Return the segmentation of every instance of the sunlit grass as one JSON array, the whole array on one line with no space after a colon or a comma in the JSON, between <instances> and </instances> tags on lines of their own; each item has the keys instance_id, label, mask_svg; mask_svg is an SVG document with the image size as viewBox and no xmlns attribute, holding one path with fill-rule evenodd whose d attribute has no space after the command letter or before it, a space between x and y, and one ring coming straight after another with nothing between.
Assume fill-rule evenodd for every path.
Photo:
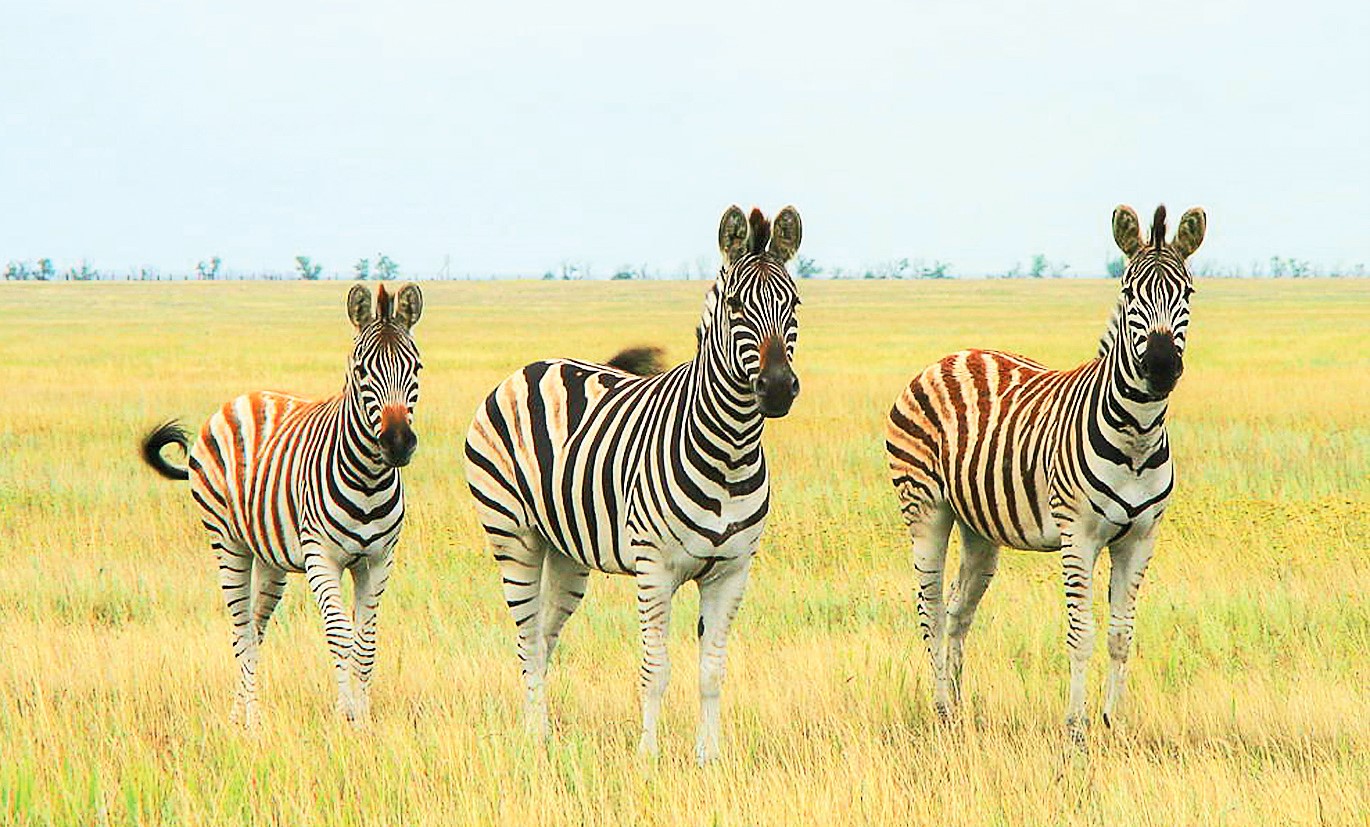
<instances>
[{"instance_id":1,"label":"sunlit grass","mask_svg":"<svg viewBox=\"0 0 1370 827\"><path fill-rule=\"evenodd\" d=\"M903 383L942 352L973 345L1014 350L1063 367L1091 355L1115 293L1110 282L1035 283L805 283L797 367L805 388L791 416L766 428L775 490L772 517L734 635L724 702L724 760L705 771L692 766L696 671L691 587L679 595L660 762L646 767L636 758L638 644L631 582L599 575L563 639L549 684L556 736L546 748L522 736L513 633L461 479L460 442L477 400L514 367L552 354L602 359L626 344L660 342L676 360L690 356L703 283L425 284L426 314L416 330L427 367L416 425L422 442L406 478L411 504L395 577L383 603L373 726L358 734L333 719L331 680L317 614L301 583L293 580L263 652L264 731L245 736L227 721L235 673L214 569L186 489L159 479L136 460L135 441L143 429L173 414L197 425L222 400L257 387L324 395L340 388L349 333L341 284L0 285L0 547L7 563L0 584L0 820L24 823L493 823L712 824L871 822L966 824L1362 823L1370 804L1370 609L1370 484L1370 282L1204 282L1195 298L1189 357L1170 417L1179 484L1141 600L1126 720L1112 732L1095 724L1088 761L1063 759L1064 618L1055 556L1007 553L968 642L966 720L951 729L933 722L927 667L915 634L912 569L884 468L881 421ZM1097 702L1105 657L1101 646L1090 684Z\"/></svg>"}]
</instances>

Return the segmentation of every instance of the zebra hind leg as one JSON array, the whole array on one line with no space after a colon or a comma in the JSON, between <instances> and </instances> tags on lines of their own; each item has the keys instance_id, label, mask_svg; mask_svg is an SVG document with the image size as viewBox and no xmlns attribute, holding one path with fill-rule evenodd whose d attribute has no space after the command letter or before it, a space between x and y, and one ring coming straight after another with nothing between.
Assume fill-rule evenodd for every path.
<instances>
[{"instance_id":1,"label":"zebra hind leg","mask_svg":"<svg viewBox=\"0 0 1370 827\"><path fill-rule=\"evenodd\" d=\"M961 682L964 640L973 622L978 605L997 569L998 546L961 523L962 550L959 571L947 610L947 638L946 669L950 700L953 710L959 709L961 701Z\"/></svg>"},{"instance_id":2,"label":"zebra hind leg","mask_svg":"<svg viewBox=\"0 0 1370 827\"><path fill-rule=\"evenodd\" d=\"M259 646L263 641L270 620L287 586L287 578L286 571L257 558L253 567L253 587L255 594L253 613L254 625Z\"/></svg>"},{"instance_id":3,"label":"zebra hind leg","mask_svg":"<svg viewBox=\"0 0 1370 827\"><path fill-rule=\"evenodd\" d=\"M524 728L528 733L543 737L548 735L548 714L545 694L546 648L541 623L543 569L547 556L547 547L542 537L528 529L511 535L488 533L490 550L500 568L504 598L517 627L517 649L526 690L524 710Z\"/></svg>"},{"instance_id":4,"label":"zebra hind leg","mask_svg":"<svg viewBox=\"0 0 1370 827\"><path fill-rule=\"evenodd\" d=\"M919 624L932 670L934 682L934 706L941 719L949 719L954 713L947 681L944 639L945 617L943 590L945 560L949 536L954 520L949 506L943 503L920 511L913 505L906 505L905 512L908 519L915 568L918 581L917 608Z\"/></svg>"},{"instance_id":5,"label":"zebra hind leg","mask_svg":"<svg viewBox=\"0 0 1370 827\"><path fill-rule=\"evenodd\" d=\"M258 659L258 638L252 615L252 586L254 558L251 552L218 539L212 544L218 558L219 583L232 621L232 642L235 659L239 668L239 681L230 718L248 729L255 729L259 722L259 713L256 694L256 674Z\"/></svg>"},{"instance_id":6,"label":"zebra hind leg","mask_svg":"<svg viewBox=\"0 0 1370 827\"><path fill-rule=\"evenodd\" d=\"M574 612L585 595L588 586L589 568L570 557L550 549L546 556L543 569L542 596L542 605L540 625L544 646L544 656L549 664L556 647L563 626Z\"/></svg>"}]
</instances>

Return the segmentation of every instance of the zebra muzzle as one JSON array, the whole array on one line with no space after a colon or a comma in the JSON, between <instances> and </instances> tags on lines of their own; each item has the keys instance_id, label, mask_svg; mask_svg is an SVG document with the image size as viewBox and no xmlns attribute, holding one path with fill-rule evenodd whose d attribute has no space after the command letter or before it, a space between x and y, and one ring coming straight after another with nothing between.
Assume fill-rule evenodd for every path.
<instances>
[{"instance_id":1,"label":"zebra muzzle","mask_svg":"<svg viewBox=\"0 0 1370 827\"><path fill-rule=\"evenodd\" d=\"M417 446L418 438L408 421L406 415L392 415L388 409L382 413L382 426L378 441L382 460L392 467L403 467L409 463Z\"/></svg>"},{"instance_id":2,"label":"zebra muzzle","mask_svg":"<svg viewBox=\"0 0 1370 827\"><path fill-rule=\"evenodd\" d=\"M1169 332L1153 331L1148 334L1141 364L1142 372L1151 392L1160 395L1168 394L1173 390L1183 372L1183 358L1176 344L1173 334Z\"/></svg>"},{"instance_id":3,"label":"zebra muzzle","mask_svg":"<svg viewBox=\"0 0 1370 827\"><path fill-rule=\"evenodd\" d=\"M780 417L787 414L800 390L800 381L786 361L769 365L759 373L754 383L754 387L761 413L767 417Z\"/></svg>"}]
</instances>

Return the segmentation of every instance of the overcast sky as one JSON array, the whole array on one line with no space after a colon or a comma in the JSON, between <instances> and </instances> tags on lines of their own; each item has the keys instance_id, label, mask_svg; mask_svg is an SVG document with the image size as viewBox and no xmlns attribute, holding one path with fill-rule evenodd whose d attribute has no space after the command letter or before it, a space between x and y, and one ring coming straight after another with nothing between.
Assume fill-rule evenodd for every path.
<instances>
[{"instance_id":1,"label":"overcast sky","mask_svg":"<svg viewBox=\"0 0 1370 827\"><path fill-rule=\"evenodd\" d=\"M91 2L5 2L0 23L0 260L52 257L61 268L80 260L117 272L144 265L180 272L217 253L228 269L289 271L297 254L310 254L332 272L384 250L408 273L432 274L449 259L451 273L539 275L565 261L590 263L601 277L627 263L667 271L716 267L716 222L727 204L799 207L805 230L802 252L824 265L857 268L900 257L949 261L958 275L1003 271L1039 252L1080 272L1101 272L1112 249L1108 219L1116 202L1132 203L1145 215L1163 200L1174 216L1195 203L1209 209L1209 238L1197 259L1242 266L1280 254L1331 267L1370 259L1370 2L1108 2L542 3L296 2Z\"/></svg>"}]
</instances>

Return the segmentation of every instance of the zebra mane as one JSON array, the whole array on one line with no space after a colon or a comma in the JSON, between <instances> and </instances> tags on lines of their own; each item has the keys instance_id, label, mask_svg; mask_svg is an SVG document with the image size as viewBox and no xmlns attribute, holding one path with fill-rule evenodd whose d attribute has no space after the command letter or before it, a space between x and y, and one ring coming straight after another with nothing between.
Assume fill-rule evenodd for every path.
<instances>
[{"instance_id":1,"label":"zebra mane","mask_svg":"<svg viewBox=\"0 0 1370 827\"><path fill-rule=\"evenodd\" d=\"M1126 304L1126 298L1120 293L1114 309L1110 317L1107 328L1099 343L1097 356L1101 358L1107 355L1113 347L1119 335L1120 330L1124 323L1124 316Z\"/></svg>"},{"instance_id":2,"label":"zebra mane","mask_svg":"<svg viewBox=\"0 0 1370 827\"><path fill-rule=\"evenodd\" d=\"M749 215L751 254L760 255L765 251L771 235L771 224L759 208L754 207Z\"/></svg>"},{"instance_id":3,"label":"zebra mane","mask_svg":"<svg viewBox=\"0 0 1370 827\"><path fill-rule=\"evenodd\" d=\"M1150 243L1152 247L1159 250L1164 246L1166 234L1166 209L1164 205L1158 205L1154 215Z\"/></svg>"}]
</instances>

